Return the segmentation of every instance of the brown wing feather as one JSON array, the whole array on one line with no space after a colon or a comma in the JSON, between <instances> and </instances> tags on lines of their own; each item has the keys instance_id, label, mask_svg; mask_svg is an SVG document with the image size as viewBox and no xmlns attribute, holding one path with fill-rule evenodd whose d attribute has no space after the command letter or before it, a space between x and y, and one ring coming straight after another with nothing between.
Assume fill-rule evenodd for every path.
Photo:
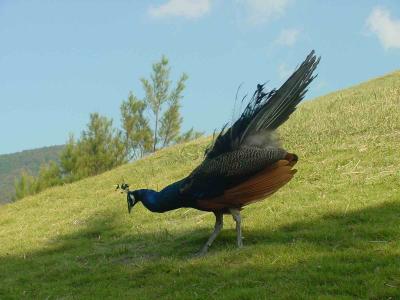
<instances>
[{"instance_id":1,"label":"brown wing feather","mask_svg":"<svg viewBox=\"0 0 400 300\"><path fill-rule=\"evenodd\" d=\"M297 156L293 154L288 153L284 160L280 160L274 164L266 168L242 183L230 189L226 190L222 196L216 198L199 200L198 203L199 208L206 210L225 210L228 208L240 208L253 202L261 200L271 195L288 182L289 182L297 170L291 168L297 163Z\"/></svg>"}]
</instances>

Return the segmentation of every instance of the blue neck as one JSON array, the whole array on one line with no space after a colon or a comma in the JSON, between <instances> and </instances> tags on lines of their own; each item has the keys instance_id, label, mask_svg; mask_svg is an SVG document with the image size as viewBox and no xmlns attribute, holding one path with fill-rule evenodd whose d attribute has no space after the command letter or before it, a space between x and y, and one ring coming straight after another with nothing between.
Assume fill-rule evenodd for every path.
<instances>
[{"instance_id":1,"label":"blue neck","mask_svg":"<svg viewBox=\"0 0 400 300\"><path fill-rule=\"evenodd\" d=\"M143 189L135 191L135 197L137 197L139 201L141 201L146 208L153 212L163 212L183 207L183 202L179 194L179 190L180 186L179 184L173 184L168 186L161 191L157 192L153 190Z\"/></svg>"}]
</instances>

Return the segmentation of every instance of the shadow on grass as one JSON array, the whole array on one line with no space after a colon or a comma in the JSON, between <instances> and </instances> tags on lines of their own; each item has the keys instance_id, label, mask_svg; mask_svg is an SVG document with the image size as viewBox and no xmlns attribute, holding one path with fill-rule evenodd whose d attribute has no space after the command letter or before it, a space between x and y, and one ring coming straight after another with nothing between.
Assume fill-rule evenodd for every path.
<instances>
[{"instance_id":1,"label":"shadow on grass","mask_svg":"<svg viewBox=\"0 0 400 300\"><path fill-rule=\"evenodd\" d=\"M344 214L332 214L305 222L296 222L274 231L270 231L245 228L246 246L240 250L234 249L234 231L227 231L215 242L209 256L201 259L189 259L190 255L200 247L211 233L207 229L183 231L173 235L166 233L130 234L116 222L118 216L98 217L91 220L77 232L48 241L46 249L21 256L10 254L0 258L0 298L68 298L125 297L148 298L159 297L172 298L201 298L205 296L218 299L295 298L341 297L379 299L400 298L400 275L399 228L400 204L396 202Z\"/></svg>"}]
</instances>

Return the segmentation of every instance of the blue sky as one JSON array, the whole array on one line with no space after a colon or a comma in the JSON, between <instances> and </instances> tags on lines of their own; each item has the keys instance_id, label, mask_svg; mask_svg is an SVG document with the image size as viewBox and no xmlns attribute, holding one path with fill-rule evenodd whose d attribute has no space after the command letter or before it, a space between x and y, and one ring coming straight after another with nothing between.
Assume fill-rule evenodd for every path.
<instances>
[{"instance_id":1,"label":"blue sky","mask_svg":"<svg viewBox=\"0 0 400 300\"><path fill-rule=\"evenodd\" d=\"M70 132L78 136L88 123L90 112L98 112L114 119L114 125L119 126L119 106L130 90L140 98L143 94L139 79L150 74L151 64L159 60L163 53L169 58L174 80L184 71L189 75L183 104L184 129L193 128L210 133L231 119L236 91L243 82L242 93L251 93L258 83L267 81L270 88L278 86L313 48L322 56L317 78L310 88L308 99L359 83L400 68L400 0L321 1L279 0L234 0L90 1L36 1L0 0L0 155L38 147L65 143Z\"/></svg>"}]
</instances>

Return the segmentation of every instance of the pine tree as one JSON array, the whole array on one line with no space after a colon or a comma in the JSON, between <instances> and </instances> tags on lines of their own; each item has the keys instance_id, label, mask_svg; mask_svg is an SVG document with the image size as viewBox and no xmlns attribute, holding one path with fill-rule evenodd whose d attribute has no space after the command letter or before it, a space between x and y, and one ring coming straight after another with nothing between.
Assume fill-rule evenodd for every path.
<instances>
[{"instance_id":1,"label":"pine tree","mask_svg":"<svg viewBox=\"0 0 400 300\"><path fill-rule=\"evenodd\" d=\"M28 195L30 195L34 193L34 188L35 178L29 174L24 170L21 173L20 178L15 180L14 184L15 190L15 196L13 197L13 201L19 200Z\"/></svg>"},{"instance_id":2,"label":"pine tree","mask_svg":"<svg viewBox=\"0 0 400 300\"><path fill-rule=\"evenodd\" d=\"M144 115L145 110L147 106L145 102L138 99L130 92L127 101L123 101L120 109L121 111L121 120L124 133L124 142L128 160L141 157L152 150L153 140L152 132L148 121Z\"/></svg>"},{"instance_id":3,"label":"pine tree","mask_svg":"<svg viewBox=\"0 0 400 300\"><path fill-rule=\"evenodd\" d=\"M179 102L182 97L182 93L185 87L185 82L188 77L185 73L181 76L175 88L171 91L169 91L171 83L170 78L170 69L168 65L168 60L164 55L159 62L152 65L153 74L150 76L150 80L143 78L141 80L145 92L145 96L144 100L151 110L154 116L153 141L153 152L160 146L163 147L170 144L178 135L182 121L179 112L180 105ZM165 110L163 115L163 106L167 103L170 105Z\"/></svg>"},{"instance_id":4,"label":"pine tree","mask_svg":"<svg viewBox=\"0 0 400 300\"><path fill-rule=\"evenodd\" d=\"M81 178L96 175L126 162L126 153L121 132L116 130L112 127L112 120L109 119L96 113L92 113L90 116L90 121L87 127L87 129L82 132L81 139L77 142L75 151L76 159L76 177Z\"/></svg>"},{"instance_id":5,"label":"pine tree","mask_svg":"<svg viewBox=\"0 0 400 300\"><path fill-rule=\"evenodd\" d=\"M202 132L198 132L191 128L191 129L177 137L176 139L176 143L184 143L198 138L202 136L203 134Z\"/></svg>"},{"instance_id":6,"label":"pine tree","mask_svg":"<svg viewBox=\"0 0 400 300\"><path fill-rule=\"evenodd\" d=\"M54 161L50 161L50 162L41 166L38 177L34 179L34 188L33 193L37 193L49 187L50 187L62 184L63 181L61 175L61 170L59 165Z\"/></svg>"},{"instance_id":7,"label":"pine tree","mask_svg":"<svg viewBox=\"0 0 400 300\"><path fill-rule=\"evenodd\" d=\"M61 177L62 177L64 182L72 182L78 179L77 174L77 149L76 142L73 135L71 134L60 156L61 173Z\"/></svg>"},{"instance_id":8,"label":"pine tree","mask_svg":"<svg viewBox=\"0 0 400 300\"><path fill-rule=\"evenodd\" d=\"M90 115L90 120L86 130L83 131L80 139L76 141L72 135L70 137L60 157L60 165L53 161L40 167L39 175L36 178L23 171L19 179L15 181L15 194L14 201L29 195L35 194L49 187L62 184L62 183L75 181L79 179L98 174L111 169L126 162L126 149L123 138L122 132L113 128L111 120L99 115L97 112Z\"/></svg>"},{"instance_id":9,"label":"pine tree","mask_svg":"<svg viewBox=\"0 0 400 300\"><path fill-rule=\"evenodd\" d=\"M176 87L170 94L168 101L169 106L163 115L160 122L161 124L160 129L158 134L162 140L162 147L165 147L176 141L179 136L181 126L183 119L180 115L179 109L181 108L180 101L182 98L182 93L185 87L185 81L187 80L188 76L184 73L178 82Z\"/></svg>"},{"instance_id":10,"label":"pine tree","mask_svg":"<svg viewBox=\"0 0 400 300\"><path fill-rule=\"evenodd\" d=\"M181 124L183 120L179 113L180 106L178 102L174 100L170 105L165 112L161 118L160 123L160 127L158 133L162 147L166 147L176 140L179 135Z\"/></svg>"}]
</instances>

